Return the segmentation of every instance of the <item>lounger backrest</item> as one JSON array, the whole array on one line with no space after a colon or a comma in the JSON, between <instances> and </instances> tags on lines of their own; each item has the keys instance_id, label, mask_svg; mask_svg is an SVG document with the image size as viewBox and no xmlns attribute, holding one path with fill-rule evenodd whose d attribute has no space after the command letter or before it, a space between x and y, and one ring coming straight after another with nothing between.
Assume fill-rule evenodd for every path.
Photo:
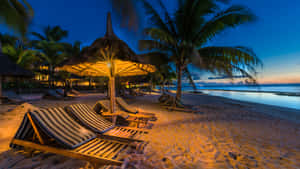
<instances>
[{"instance_id":1,"label":"lounger backrest","mask_svg":"<svg viewBox=\"0 0 300 169\"><path fill-rule=\"evenodd\" d=\"M114 127L112 123L96 113L92 108L91 106L84 104L75 104L66 107L66 110L74 116L75 116L76 119L80 121L81 124L89 128L95 132L100 133L102 133Z\"/></svg>"},{"instance_id":2,"label":"lounger backrest","mask_svg":"<svg viewBox=\"0 0 300 169\"><path fill-rule=\"evenodd\" d=\"M108 112L110 108L109 105L110 107L110 101L108 100L102 100L98 101L94 107L94 109L96 112L101 114L100 110L101 111ZM115 108L115 112L118 112L118 115L123 118L126 119L130 116L129 115L126 111L122 111L118 105L116 105Z\"/></svg>"},{"instance_id":3,"label":"lounger backrest","mask_svg":"<svg viewBox=\"0 0 300 169\"><path fill-rule=\"evenodd\" d=\"M125 110L131 113L137 113L138 112L137 109L136 109L133 107L127 104L127 102L120 97L116 97L116 102Z\"/></svg>"},{"instance_id":4,"label":"lounger backrest","mask_svg":"<svg viewBox=\"0 0 300 169\"><path fill-rule=\"evenodd\" d=\"M106 111L108 111L110 108L110 100L102 100L98 101L99 105L100 103L101 105L105 110ZM122 110L118 107L120 106L115 106L115 111L120 111Z\"/></svg>"},{"instance_id":5,"label":"lounger backrest","mask_svg":"<svg viewBox=\"0 0 300 169\"><path fill-rule=\"evenodd\" d=\"M41 133L43 133L47 135L51 138L55 140L55 142L66 148L72 149L77 147L87 142L96 137L95 133L87 129L82 126L69 116L67 112L62 108L49 108L47 109L39 109L31 110L29 113L38 129L41 129ZM25 139L32 131L31 123L28 122L28 117L25 115L24 119L20 127L15 136L15 139Z\"/></svg>"},{"instance_id":6,"label":"lounger backrest","mask_svg":"<svg viewBox=\"0 0 300 169\"><path fill-rule=\"evenodd\" d=\"M51 89L47 91L47 94L53 97L57 98L61 98L62 96L57 93L56 90Z\"/></svg>"},{"instance_id":7,"label":"lounger backrest","mask_svg":"<svg viewBox=\"0 0 300 169\"><path fill-rule=\"evenodd\" d=\"M56 91L55 89L56 93L62 96L64 95L64 90L62 89L56 89Z\"/></svg>"}]
</instances>

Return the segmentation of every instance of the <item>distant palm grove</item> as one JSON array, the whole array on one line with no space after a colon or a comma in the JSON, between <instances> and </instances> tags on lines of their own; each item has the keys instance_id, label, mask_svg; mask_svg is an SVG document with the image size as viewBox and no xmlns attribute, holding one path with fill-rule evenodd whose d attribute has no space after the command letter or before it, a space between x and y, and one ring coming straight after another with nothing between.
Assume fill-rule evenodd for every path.
<instances>
[{"instance_id":1,"label":"distant palm grove","mask_svg":"<svg viewBox=\"0 0 300 169\"><path fill-rule=\"evenodd\" d=\"M155 1L157 5L153 5L151 0L129 0L125 2L124 0L110 0L115 11L124 17L120 19L129 19L127 27L132 27L137 21L136 17L141 14L137 11L138 6L143 6L143 11L146 15L148 21L147 25L139 27L144 29L145 36L139 40L140 57L157 67L157 71L147 78L154 85L160 85L163 89L165 84L171 84L175 79L177 82L176 100L180 102L182 93L182 78L188 79L196 89L191 72L191 66L199 70L232 77L236 75L241 75L246 77L255 83L255 76L257 67L262 65L261 61L250 48L242 46L211 46L208 42L227 29L236 27L243 24L255 21L256 17L248 8L238 5L230 5L227 1L217 0L173 0L177 5L176 11L168 11L162 0ZM5 0L0 2L0 19L6 26L14 30L15 35L0 33L0 39L2 46L2 52L7 55L17 64L33 72L47 76L47 83L48 87L55 87L56 81L61 81L66 85L68 80L72 75L66 72L62 72L56 71L56 68L62 65L68 59L72 57L81 57L80 53L83 49L80 42L68 43L64 41L68 35L68 31L59 26L46 26L39 32L31 32L28 28L34 16L34 11L30 5L24 0Z\"/></svg>"}]
</instances>

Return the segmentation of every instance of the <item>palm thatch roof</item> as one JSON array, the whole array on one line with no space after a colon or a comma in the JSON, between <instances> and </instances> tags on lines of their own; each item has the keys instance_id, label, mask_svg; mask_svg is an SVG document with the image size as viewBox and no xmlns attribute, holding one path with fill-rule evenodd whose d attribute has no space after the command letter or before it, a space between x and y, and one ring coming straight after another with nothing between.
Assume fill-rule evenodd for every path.
<instances>
[{"instance_id":1,"label":"palm thatch roof","mask_svg":"<svg viewBox=\"0 0 300 169\"><path fill-rule=\"evenodd\" d=\"M22 68L16 64L11 61L9 57L1 52L1 49L0 52L0 76L11 76L26 77L30 77L34 75L29 71Z\"/></svg>"},{"instance_id":2,"label":"palm thatch roof","mask_svg":"<svg viewBox=\"0 0 300 169\"><path fill-rule=\"evenodd\" d=\"M113 30L111 18L111 14L109 13L108 12L107 19L106 32L105 36L97 39L92 43L92 45L84 49L83 50L80 55L82 56L78 57L75 57L67 61L64 65L70 65L79 64L85 62L94 62L95 60L99 60L100 52L101 49L108 48L108 47L114 49L112 50L116 52L117 59L124 60L128 60L136 62L139 62L139 59L133 50L123 41L119 39L116 35Z\"/></svg>"}]
</instances>

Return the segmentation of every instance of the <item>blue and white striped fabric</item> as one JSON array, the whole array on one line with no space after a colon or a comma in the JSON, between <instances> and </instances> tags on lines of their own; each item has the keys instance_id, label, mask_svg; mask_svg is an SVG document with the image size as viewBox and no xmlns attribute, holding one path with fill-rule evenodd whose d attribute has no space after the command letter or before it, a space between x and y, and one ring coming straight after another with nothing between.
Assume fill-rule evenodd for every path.
<instances>
[{"instance_id":1,"label":"blue and white striped fabric","mask_svg":"<svg viewBox=\"0 0 300 169\"><path fill-rule=\"evenodd\" d=\"M72 149L77 147L91 140L92 139L96 138L96 134L80 125L75 120L70 117L66 111L62 108L51 108L47 109L40 109L32 110L29 112L36 126L41 129L43 134L53 138L55 142L63 146L63 147ZM28 118L26 114L15 136L15 139L25 140L32 136L33 130Z\"/></svg>"},{"instance_id":2,"label":"blue and white striped fabric","mask_svg":"<svg viewBox=\"0 0 300 169\"><path fill-rule=\"evenodd\" d=\"M103 133L110 129L114 127L112 123L96 113L92 108L91 106L84 104L75 104L66 107L67 111L76 117L84 126L88 126L89 128L95 132L102 133Z\"/></svg>"}]
</instances>

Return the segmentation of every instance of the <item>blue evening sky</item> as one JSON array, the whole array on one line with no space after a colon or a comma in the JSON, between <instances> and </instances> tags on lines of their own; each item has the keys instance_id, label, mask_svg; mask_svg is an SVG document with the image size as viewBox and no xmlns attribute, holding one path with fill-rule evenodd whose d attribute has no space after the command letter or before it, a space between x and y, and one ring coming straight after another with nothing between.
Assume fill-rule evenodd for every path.
<instances>
[{"instance_id":1,"label":"blue evening sky","mask_svg":"<svg viewBox=\"0 0 300 169\"><path fill-rule=\"evenodd\" d=\"M232 0L231 4L240 4L248 6L259 18L255 23L247 24L239 27L235 29L231 29L226 31L214 39L210 44L213 45L230 46L241 45L250 47L254 49L258 56L264 62L264 68L259 70L258 80L263 83L300 83L300 12L299 8L300 4L300 0ZM72 42L79 39L84 45L88 45L93 42L96 38L104 36L105 28L106 13L113 10L108 0L89 0L85 1L79 0L28 0L35 10L35 18L30 30L39 31L43 27L49 25L59 25L63 28L69 31L69 37L65 40ZM122 39L126 41L132 48L136 49L138 38L134 34L121 27L118 19L113 16L113 23L116 34ZM174 7L173 0L163 0L171 11ZM142 23L147 22L143 20Z\"/></svg>"}]
</instances>

